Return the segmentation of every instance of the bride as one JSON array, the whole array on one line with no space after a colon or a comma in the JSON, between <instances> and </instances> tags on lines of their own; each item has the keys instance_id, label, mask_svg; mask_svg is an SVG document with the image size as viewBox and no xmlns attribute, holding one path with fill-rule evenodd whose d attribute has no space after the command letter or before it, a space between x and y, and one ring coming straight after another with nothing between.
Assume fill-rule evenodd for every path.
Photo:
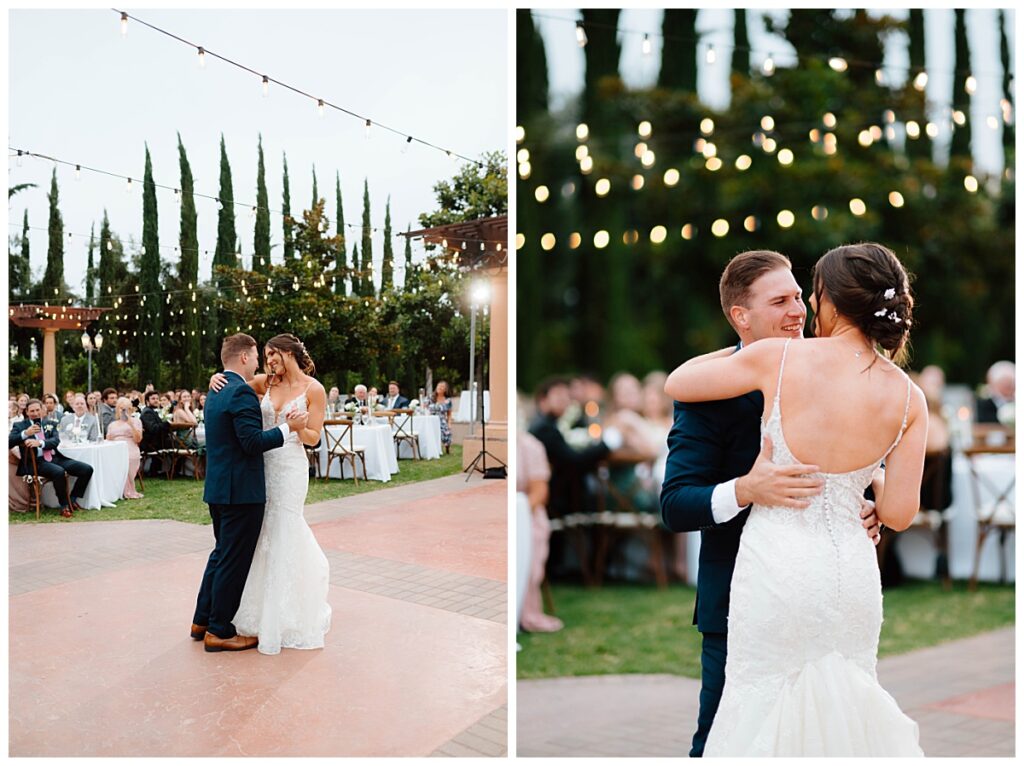
<instances>
[{"instance_id":1,"label":"bride","mask_svg":"<svg viewBox=\"0 0 1024 766\"><path fill-rule=\"evenodd\" d=\"M331 620L331 607L327 602L329 563L302 515L308 487L308 463L303 445L314 445L319 441L326 407L326 392L314 377L315 367L302 342L292 334L280 334L268 341L265 348L265 374L259 374L247 382L261 398L263 429L281 424L291 410L308 411L307 427L299 432L289 434L281 448L264 453L266 500L264 519L238 610L232 621L240 635L259 636L258 652L270 655L278 654L282 648L307 649L322 648ZM211 380L211 388L218 391L226 379L218 372Z\"/></svg>"},{"instance_id":2,"label":"bride","mask_svg":"<svg viewBox=\"0 0 1024 766\"><path fill-rule=\"evenodd\" d=\"M821 467L825 488L804 511L754 505L742 533L732 580L725 687L704 751L704 756L852 755L921 756L917 726L877 682L876 663L882 616L882 595L875 549L861 527L860 501L875 469L885 461L886 478L875 508L881 524L899 531L910 525L918 509L928 418L924 395L894 363L903 361L914 307L906 272L894 254L882 245L868 243L834 248L816 263L813 280L814 340L764 339L735 352L730 348L690 360L670 374L664 390L676 400L691 402L724 399L760 389L766 400L761 435L772 437L775 463L810 463Z\"/></svg>"}]
</instances>

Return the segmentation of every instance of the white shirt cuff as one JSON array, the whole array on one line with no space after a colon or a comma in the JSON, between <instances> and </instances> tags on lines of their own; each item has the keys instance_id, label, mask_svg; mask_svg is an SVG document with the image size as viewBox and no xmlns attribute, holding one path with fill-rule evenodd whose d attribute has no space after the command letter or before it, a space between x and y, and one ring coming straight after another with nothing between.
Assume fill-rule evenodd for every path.
<instances>
[{"instance_id":1,"label":"white shirt cuff","mask_svg":"<svg viewBox=\"0 0 1024 766\"><path fill-rule=\"evenodd\" d=\"M278 426L282 432L283 438L287 439L290 429L286 421Z\"/></svg>"},{"instance_id":2,"label":"white shirt cuff","mask_svg":"<svg viewBox=\"0 0 1024 766\"><path fill-rule=\"evenodd\" d=\"M714 488L711 501L712 509L712 515L716 524L724 524L736 517L746 507L741 507L737 504L735 491L736 479L719 484Z\"/></svg>"}]
</instances>

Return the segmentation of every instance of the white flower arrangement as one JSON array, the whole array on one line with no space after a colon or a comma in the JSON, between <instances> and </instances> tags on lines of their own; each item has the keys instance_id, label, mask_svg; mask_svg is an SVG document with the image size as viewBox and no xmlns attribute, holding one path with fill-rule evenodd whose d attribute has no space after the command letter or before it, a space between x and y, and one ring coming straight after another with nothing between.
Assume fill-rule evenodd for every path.
<instances>
[{"instance_id":1,"label":"white flower arrangement","mask_svg":"<svg viewBox=\"0 0 1024 766\"><path fill-rule=\"evenodd\" d=\"M414 399L410 401L408 406L412 409L416 409L420 407L420 403L419 399Z\"/></svg>"},{"instance_id":2,"label":"white flower arrangement","mask_svg":"<svg viewBox=\"0 0 1024 766\"><path fill-rule=\"evenodd\" d=\"M1015 428L1015 402L1006 402L997 409L997 419L1000 424L1009 428Z\"/></svg>"},{"instance_id":3,"label":"white flower arrangement","mask_svg":"<svg viewBox=\"0 0 1024 766\"><path fill-rule=\"evenodd\" d=\"M344 405L344 410L347 412L354 413L357 409L357 404L354 402L350 402Z\"/></svg>"}]
</instances>

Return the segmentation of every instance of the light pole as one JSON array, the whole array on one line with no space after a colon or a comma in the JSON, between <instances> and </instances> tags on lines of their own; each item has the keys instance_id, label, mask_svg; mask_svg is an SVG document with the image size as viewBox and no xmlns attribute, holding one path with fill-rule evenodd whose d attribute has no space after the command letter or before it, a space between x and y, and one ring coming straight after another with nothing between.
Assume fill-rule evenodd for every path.
<instances>
[{"instance_id":1,"label":"light pole","mask_svg":"<svg viewBox=\"0 0 1024 766\"><path fill-rule=\"evenodd\" d=\"M489 287L486 281L480 280L473 283L470 290L471 323L470 334L470 360L469 383L471 397L470 418L470 435L474 434L475 417L478 405L476 393L474 389L475 365L476 312L478 306L485 306L489 297Z\"/></svg>"},{"instance_id":2,"label":"light pole","mask_svg":"<svg viewBox=\"0 0 1024 766\"><path fill-rule=\"evenodd\" d=\"M87 351L88 357L88 375L87 390L92 391L91 376L92 371L91 367L92 363L91 357L94 350L98 352L101 348L103 343L103 337L101 333L97 333L94 339L90 337L88 331L84 331L82 337L82 341L83 349Z\"/></svg>"}]
</instances>

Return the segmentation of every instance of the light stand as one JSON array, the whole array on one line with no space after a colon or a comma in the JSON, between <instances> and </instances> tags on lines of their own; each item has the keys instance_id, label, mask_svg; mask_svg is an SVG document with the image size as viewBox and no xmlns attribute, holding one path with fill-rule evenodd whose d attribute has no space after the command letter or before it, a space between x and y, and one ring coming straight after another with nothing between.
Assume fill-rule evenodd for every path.
<instances>
[{"instance_id":1,"label":"light stand","mask_svg":"<svg viewBox=\"0 0 1024 766\"><path fill-rule=\"evenodd\" d=\"M472 462L464 470L467 474L467 483L472 476L474 471L480 471L485 479L507 479L507 464L486 449L486 428L485 409L483 405L483 385L481 390L478 402L474 400L471 406L478 407L479 422L481 427L481 449ZM483 361L486 351L486 341L481 341L481 371L483 368ZM487 463L488 456L499 465L488 469ZM470 364L476 364L474 359ZM474 418L471 423L475 422Z\"/></svg>"},{"instance_id":2,"label":"light stand","mask_svg":"<svg viewBox=\"0 0 1024 766\"><path fill-rule=\"evenodd\" d=\"M90 337L88 331L84 331L81 338L83 349L87 351L88 359L87 370L88 368L87 376L88 380L87 385L87 390L92 392L92 354L94 350L98 352L101 348L103 343L103 338L102 334L97 334L94 339Z\"/></svg>"}]
</instances>

